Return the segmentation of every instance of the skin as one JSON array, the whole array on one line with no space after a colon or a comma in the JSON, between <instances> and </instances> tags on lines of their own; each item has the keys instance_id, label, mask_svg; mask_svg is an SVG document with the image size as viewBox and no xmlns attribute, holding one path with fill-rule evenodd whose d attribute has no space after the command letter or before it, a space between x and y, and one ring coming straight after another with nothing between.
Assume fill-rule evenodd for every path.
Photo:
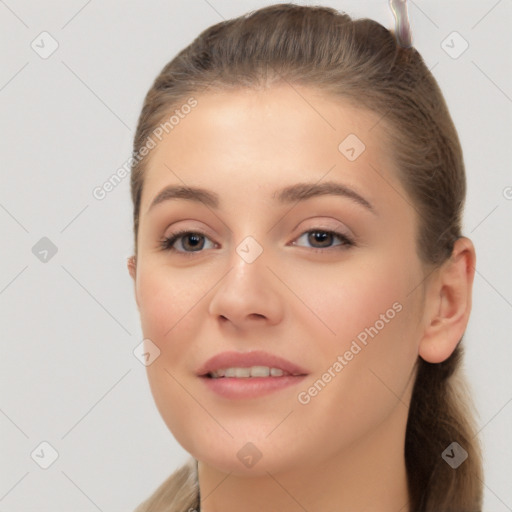
<instances>
[{"instance_id":1,"label":"skin","mask_svg":"<svg viewBox=\"0 0 512 512\"><path fill-rule=\"evenodd\" d=\"M451 354L465 330L470 310L475 254L470 239L457 240L452 258L433 272L420 262L414 242L419 223L398 177L377 115L311 88L277 84L265 90L240 90L197 95L198 106L151 151L143 188L137 257L128 261L144 336L160 348L160 356L147 368L148 380L161 416L179 443L198 460L202 511L347 511L409 511L403 449L408 409L418 355L431 362L441 362ZM305 382L259 398L232 401L212 393L194 371L212 355L228 350L243 351L264 350L288 359L308 370ZM299 402L297 396L319 379L365 328L371 327L397 302L402 308L307 405ZM330 180L351 187L373 205L374 213L347 197L324 195L285 206L274 202L273 191L298 182L318 183ZM184 199L166 201L147 211L151 202L161 189L170 184L202 187L220 195L220 209ZM185 237L177 240L174 253L159 248L159 240L179 228L206 234L196 253ZM367 149L351 162L337 148L351 132L364 142ZM264 249L252 264L241 258L235 248L249 235ZM255 445L263 457L250 468L242 464L236 454L248 441ZM354 238L355 246L342 245L336 237L322 241L307 234L316 229L339 231Z\"/></svg>"}]
</instances>

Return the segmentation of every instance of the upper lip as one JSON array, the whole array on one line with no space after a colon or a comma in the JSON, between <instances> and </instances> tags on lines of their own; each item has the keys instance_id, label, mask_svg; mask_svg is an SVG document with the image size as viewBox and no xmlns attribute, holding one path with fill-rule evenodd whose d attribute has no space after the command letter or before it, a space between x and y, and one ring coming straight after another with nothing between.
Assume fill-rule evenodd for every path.
<instances>
[{"instance_id":1,"label":"upper lip","mask_svg":"<svg viewBox=\"0 0 512 512\"><path fill-rule=\"evenodd\" d=\"M307 373L303 368L281 357L262 351L239 352L235 351L229 351L220 353L210 358L198 369L197 374L201 376L205 376L212 372L222 369L235 367L246 368L254 366L265 366L271 368L278 368L290 374L301 375L306 375Z\"/></svg>"}]
</instances>

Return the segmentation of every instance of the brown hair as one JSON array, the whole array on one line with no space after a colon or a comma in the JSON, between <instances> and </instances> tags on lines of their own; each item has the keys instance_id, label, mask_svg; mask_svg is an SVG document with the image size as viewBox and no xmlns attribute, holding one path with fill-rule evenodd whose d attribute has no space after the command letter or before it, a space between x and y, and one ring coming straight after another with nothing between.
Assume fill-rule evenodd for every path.
<instances>
[{"instance_id":1,"label":"brown hair","mask_svg":"<svg viewBox=\"0 0 512 512\"><path fill-rule=\"evenodd\" d=\"M461 236L461 220L466 190L463 156L458 136L441 91L435 79L414 47L405 48L398 43L395 33L372 19L354 19L331 8L277 4L210 26L163 68L147 94L139 119L134 142L134 153L138 154L157 126L188 97L209 88L216 90L245 87L259 88L282 82L314 87L378 114L402 183L418 215L417 252L426 268L435 268L451 256L455 240ZM418 357L416 378L409 411L405 443L405 458L409 481L410 510L414 512L481 512L482 490L482 468L480 446L475 436L473 415L461 375L461 343L443 363L430 364ZM131 177L131 189L134 208L134 231L136 256L140 205L145 169L149 158L134 160ZM442 457L442 453L454 440L468 452L468 458L455 471Z\"/></svg>"}]
</instances>

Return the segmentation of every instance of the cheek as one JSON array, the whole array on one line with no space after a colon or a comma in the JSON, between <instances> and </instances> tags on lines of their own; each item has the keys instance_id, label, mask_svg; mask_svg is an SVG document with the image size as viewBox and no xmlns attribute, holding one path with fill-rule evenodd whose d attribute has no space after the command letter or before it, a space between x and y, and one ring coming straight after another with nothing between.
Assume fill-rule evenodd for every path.
<instances>
[{"instance_id":1,"label":"cheek","mask_svg":"<svg viewBox=\"0 0 512 512\"><path fill-rule=\"evenodd\" d=\"M323 335L315 345L315 352L321 354L322 366L302 389L307 393L303 400L308 400L308 386L313 386L311 399L307 408L313 417L322 417L326 415L337 419L334 424L343 425L348 437L358 436L358 429L365 429L377 424L401 401L407 403L406 390L412 382L411 375L417 356L418 334L416 329L418 313L411 283L415 282L414 271L393 261L380 259L370 266L348 269L335 280L316 275L317 291L308 295L315 298L316 313L334 333ZM313 321L308 320L309 332ZM307 285L313 290L313 281ZM325 283L319 290L319 283Z\"/></svg>"},{"instance_id":2,"label":"cheek","mask_svg":"<svg viewBox=\"0 0 512 512\"><path fill-rule=\"evenodd\" d=\"M390 330L389 325L396 324L399 316L405 316L400 310L405 310L409 301L409 296L411 276L406 274L405 268L391 258L386 259L382 257L373 261L350 263L335 270L331 267L317 268L314 273L309 269L289 275L288 282L298 296L305 298L304 302L316 316L330 330L322 330L322 336L326 342L324 346L342 350L349 341L359 336L364 343L365 333L368 337L368 330L374 332L376 328L379 333ZM309 322L310 326L314 320L313 315L302 316L302 321ZM296 319L301 321L301 315L297 315ZM329 335L332 339L329 344Z\"/></svg>"},{"instance_id":3,"label":"cheek","mask_svg":"<svg viewBox=\"0 0 512 512\"><path fill-rule=\"evenodd\" d=\"M142 329L145 337L149 338L162 349L170 346L169 341L185 328L188 318L192 316L193 310L198 305L208 288L204 281L197 276L193 276L189 273L182 275L179 270L155 266L154 268L141 271L138 277L138 288L139 306Z\"/></svg>"},{"instance_id":4,"label":"cheek","mask_svg":"<svg viewBox=\"0 0 512 512\"><path fill-rule=\"evenodd\" d=\"M180 275L179 271L155 265L148 265L139 273L137 287L141 325L144 338L150 340L160 351L158 356L146 369L148 381L155 403L164 421L177 439L188 440L189 422L182 419L198 417L197 405L187 392L188 384L183 378L183 373L189 370L187 366L190 344L186 342L195 337L195 330L198 326L194 319L199 310L199 302L208 289L207 285L187 276ZM186 446L190 451L193 446Z\"/></svg>"},{"instance_id":5,"label":"cheek","mask_svg":"<svg viewBox=\"0 0 512 512\"><path fill-rule=\"evenodd\" d=\"M415 330L417 311L414 306L414 296L411 292L414 272L406 264L402 265L389 261L375 266L373 271L360 277L359 282L354 284L349 304L349 312L357 321L351 332L351 340L356 340L361 347L361 355L360 362L364 361L366 372L375 372L374 379L380 377L394 389L403 383L403 379L408 377L417 352Z\"/></svg>"}]
</instances>

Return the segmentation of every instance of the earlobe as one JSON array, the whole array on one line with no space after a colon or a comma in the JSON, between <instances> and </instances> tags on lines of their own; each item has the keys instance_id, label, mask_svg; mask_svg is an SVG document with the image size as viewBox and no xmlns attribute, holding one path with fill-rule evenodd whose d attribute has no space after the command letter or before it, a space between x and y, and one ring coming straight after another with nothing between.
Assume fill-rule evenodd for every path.
<instances>
[{"instance_id":1,"label":"earlobe","mask_svg":"<svg viewBox=\"0 0 512 512\"><path fill-rule=\"evenodd\" d=\"M419 346L419 355L426 361L432 363L439 363L447 359L453 352L464 334L470 315L472 299L472 287L474 278L476 258L474 247L470 239L463 236L455 242L451 258L443 264L437 272L436 277L429 285L426 308L426 328Z\"/></svg>"}]
</instances>

